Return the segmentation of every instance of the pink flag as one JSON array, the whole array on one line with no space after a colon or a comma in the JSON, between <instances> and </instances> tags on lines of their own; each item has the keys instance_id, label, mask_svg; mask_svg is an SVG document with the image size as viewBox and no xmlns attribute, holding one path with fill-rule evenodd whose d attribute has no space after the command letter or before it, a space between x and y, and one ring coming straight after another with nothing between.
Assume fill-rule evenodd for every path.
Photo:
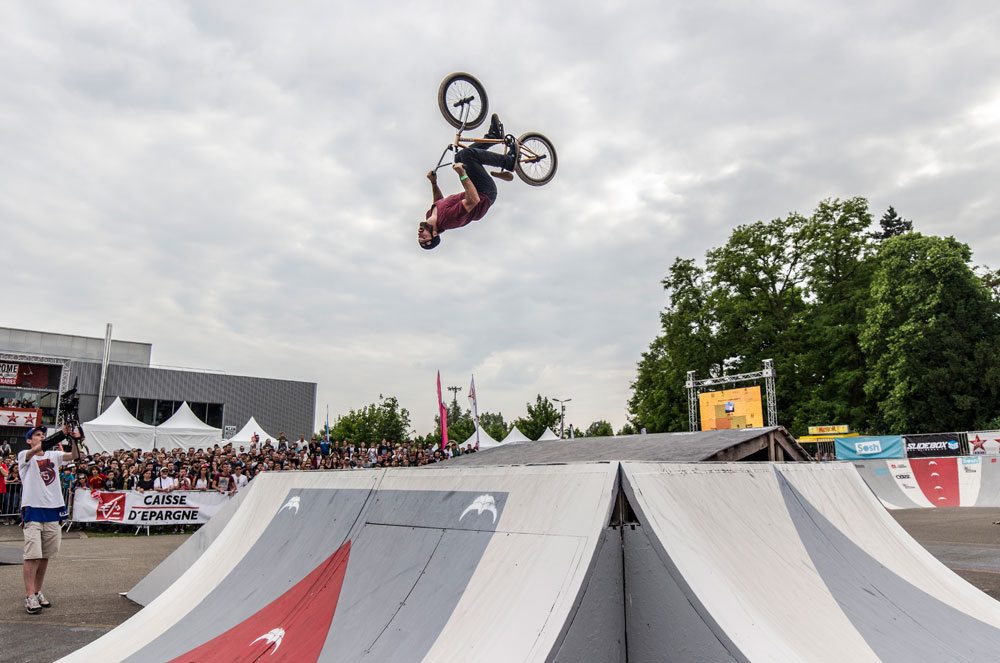
<instances>
[{"instance_id":1,"label":"pink flag","mask_svg":"<svg viewBox=\"0 0 1000 663\"><path fill-rule=\"evenodd\" d=\"M443 402L441 384L440 371L437 372L437 391L442 440L442 451L447 448L448 441L447 426L447 409Z\"/></svg>"}]
</instances>

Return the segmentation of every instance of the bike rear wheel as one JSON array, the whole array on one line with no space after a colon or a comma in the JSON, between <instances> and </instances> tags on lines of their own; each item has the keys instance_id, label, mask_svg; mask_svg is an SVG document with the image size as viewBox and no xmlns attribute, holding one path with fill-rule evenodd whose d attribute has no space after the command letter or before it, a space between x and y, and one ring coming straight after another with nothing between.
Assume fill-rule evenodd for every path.
<instances>
[{"instance_id":1,"label":"bike rear wheel","mask_svg":"<svg viewBox=\"0 0 1000 663\"><path fill-rule=\"evenodd\" d=\"M517 174L522 181L533 186L541 186L551 181L557 171L558 161L556 152L553 143L543 135L536 132L530 132L522 135L518 140L520 147L520 155L515 166Z\"/></svg>"},{"instance_id":2,"label":"bike rear wheel","mask_svg":"<svg viewBox=\"0 0 1000 663\"><path fill-rule=\"evenodd\" d=\"M438 91L438 97L439 109L446 120L452 126L456 128L474 129L482 124L488 115L488 98L484 87L475 77L463 72L457 72L450 75L443 80Z\"/></svg>"}]
</instances>

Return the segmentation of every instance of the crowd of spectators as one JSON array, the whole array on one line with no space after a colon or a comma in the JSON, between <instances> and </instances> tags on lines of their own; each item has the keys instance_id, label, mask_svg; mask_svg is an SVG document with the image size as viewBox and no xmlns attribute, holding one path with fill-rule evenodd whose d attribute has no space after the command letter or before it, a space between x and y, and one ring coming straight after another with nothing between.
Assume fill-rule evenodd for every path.
<instances>
[{"instance_id":1,"label":"crowd of spectators","mask_svg":"<svg viewBox=\"0 0 1000 663\"><path fill-rule=\"evenodd\" d=\"M0 399L0 407L23 408L36 408L37 404L34 400L22 399L12 399L6 398L4 399Z\"/></svg>"},{"instance_id":2,"label":"crowd of spectators","mask_svg":"<svg viewBox=\"0 0 1000 663\"><path fill-rule=\"evenodd\" d=\"M308 471L420 466L444 461L455 456L476 452L470 444L464 449L453 443L444 449L426 449L411 442L391 443L385 440L374 446L357 445L349 442L328 442L324 439L306 440L303 435L297 440L287 440L282 434L276 442L268 438L261 442L258 435L247 444L220 443L208 449L122 450L82 455L80 460L62 467L59 475L63 489L68 493L77 487L92 490L126 490L168 492L177 490L216 491L233 495L264 471ZM19 483L16 458L8 443L0 443L0 475L7 485L6 495L0 493L0 518L12 519L18 507L14 500L19 498Z\"/></svg>"}]
</instances>

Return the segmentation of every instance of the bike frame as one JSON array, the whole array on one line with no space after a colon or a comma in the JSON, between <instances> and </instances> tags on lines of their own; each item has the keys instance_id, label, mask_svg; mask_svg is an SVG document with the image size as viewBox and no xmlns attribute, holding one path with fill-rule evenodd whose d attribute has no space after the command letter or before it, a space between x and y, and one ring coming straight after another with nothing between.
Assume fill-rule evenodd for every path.
<instances>
[{"instance_id":1,"label":"bike frame","mask_svg":"<svg viewBox=\"0 0 1000 663\"><path fill-rule=\"evenodd\" d=\"M466 100L460 100L454 104L462 107L461 116L461 127L457 130L453 142L445 148L434 170L435 172L446 166L455 165L454 157L460 148L474 144L489 145L506 144L505 139L469 138L462 137L470 111L470 107ZM518 140L520 159L527 163L532 163L544 158L525 148ZM453 154L451 163L444 163L445 158L450 150Z\"/></svg>"}]
</instances>

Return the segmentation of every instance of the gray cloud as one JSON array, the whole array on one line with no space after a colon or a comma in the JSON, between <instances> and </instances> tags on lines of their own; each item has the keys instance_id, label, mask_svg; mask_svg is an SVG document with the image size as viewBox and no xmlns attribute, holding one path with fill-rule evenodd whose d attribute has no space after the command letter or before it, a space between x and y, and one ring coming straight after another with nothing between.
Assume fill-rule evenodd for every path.
<instances>
[{"instance_id":1,"label":"gray cloud","mask_svg":"<svg viewBox=\"0 0 1000 663\"><path fill-rule=\"evenodd\" d=\"M392 392L412 411L420 433L432 426L434 372L462 386L475 371L482 407L517 417L536 393L574 398L568 413L581 426L601 417L621 426L635 363L656 332L664 299L658 283L676 255L696 257L724 241L735 224L812 209L823 197L867 195L877 215L890 203L924 231L953 235L973 246L977 262L1000 266L996 221L1000 100L995 2L954 5L842 3L702 3L675 7L653 2L580 6L564 2L430 5L244 2L55 3L10 3L0 8L7 39L0 70L9 92L0 101L0 209L10 252L26 266L7 273L9 288L36 295L16 325L98 336L109 319L120 337L154 342L154 362L320 382L319 402L340 413ZM512 132L539 130L554 140L561 156L559 176L543 189L502 183L497 206L484 221L446 235L437 252L421 252L412 237L430 196L424 176L451 137L433 98L442 76L456 69L476 73ZM445 193L459 190L450 172L441 171Z\"/></svg>"}]
</instances>

